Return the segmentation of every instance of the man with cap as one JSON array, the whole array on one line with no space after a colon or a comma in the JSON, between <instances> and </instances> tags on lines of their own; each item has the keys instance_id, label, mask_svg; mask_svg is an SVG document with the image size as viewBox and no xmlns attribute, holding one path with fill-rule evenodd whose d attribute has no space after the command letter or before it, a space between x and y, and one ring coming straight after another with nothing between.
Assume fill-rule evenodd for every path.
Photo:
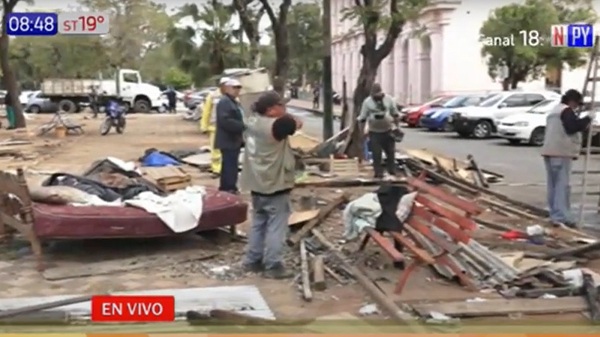
<instances>
[{"instance_id":1,"label":"man with cap","mask_svg":"<svg viewBox=\"0 0 600 337\"><path fill-rule=\"evenodd\" d=\"M244 269L249 272L263 272L263 277L279 279L288 278L294 276L283 265L283 258L286 236L288 232L288 220L291 212L290 205L290 195L295 183L295 158L290 145L289 137L302 127L302 122L293 116L286 113L285 101L276 91L270 91L261 95L253 105L251 114L246 121L246 130L244 134L245 146L241 179L242 190L251 192L252 204L252 221L246 253L243 263Z\"/></svg>"},{"instance_id":2,"label":"man with cap","mask_svg":"<svg viewBox=\"0 0 600 337\"><path fill-rule=\"evenodd\" d=\"M592 109L586 117L579 117L578 111L583 102L583 95L576 90L570 89L561 97L561 101L546 117L546 122L544 142L541 151L546 169L547 189L547 200L551 221L557 225L562 224L573 228L576 224L570 210L570 177L572 161L579 156L581 144L581 133L590 127L597 113Z\"/></svg>"},{"instance_id":3,"label":"man with cap","mask_svg":"<svg viewBox=\"0 0 600 337\"><path fill-rule=\"evenodd\" d=\"M395 154L395 139L393 133L394 128L398 128L399 116L394 99L390 96L385 94L379 84L375 83L371 89L371 95L364 100L361 109L358 121L369 137L369 144L372 155L373 166L375 178L384 178L384 169L382 163L382 153L386 154L386 165L389 175L394 176L396 171Z\"/></svg>"},{"instance_id":4,"label":"man with cap","mask_svg":"<svg viewBox=\"0 0 600 337\"><path fill-rule=\"evenodd\" d=\"M221 97L224 93L225 88L224 84L230 79L228 77L224 77L219 80L218 84L219 88L208 95L202 107L202 113L200 121L200 131L205 134L208 133L210 138L211 160L211 172L214 174L219 175L221 171L221 153L215 146L215 135L216 111L216 107Z\"/></svg>"},{"instance_id":5,"label":"man with cap","mask_svg":"<svg viewBox=\"0 0 600 337\"><path fill-rule=\"evenodd\" d=\"M243 143L243 133L245 129L243 118L244 113L238 101L239 94L242 87L241 83L235 79L230 79L223 84L224 92L216 106L216 125L215 146L221 153L221 165L219 190L234 193L238 193L238 189L237 185L239 168L239 157Z\"/></svg>"}]
</instances>

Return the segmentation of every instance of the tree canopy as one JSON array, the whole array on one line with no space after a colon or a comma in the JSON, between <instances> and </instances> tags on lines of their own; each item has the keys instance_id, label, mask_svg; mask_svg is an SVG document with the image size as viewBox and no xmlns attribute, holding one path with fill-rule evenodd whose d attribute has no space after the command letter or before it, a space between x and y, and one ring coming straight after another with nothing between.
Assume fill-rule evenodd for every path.
<instances>
[{"instance_id":1,"label":"tree canopy","mask_svg":"<svg viewBox=\"0 0 600 337\"><path fill-rule=\"evenodd\" d=\"M583 22L590 23L596 22L597 17L590 0L528 0L523 4L511 4L495 9L481 27L480 31L482 43L491 37L514 37L514 45L483 45L481 52L482 56L486 57L489 75L493 78L499 77L499 69L504 67L507 71L506 78L501 79L505 90L516 88L518 83L525 81L529 78L534 79L538 78L549 68L561 70L565 64L571 68L575 68L585 65L588 51L584 49L558 48L551 46L550 39L551 31L549 26L557 24L579 23Z\"/></svg>"}]
</instances>

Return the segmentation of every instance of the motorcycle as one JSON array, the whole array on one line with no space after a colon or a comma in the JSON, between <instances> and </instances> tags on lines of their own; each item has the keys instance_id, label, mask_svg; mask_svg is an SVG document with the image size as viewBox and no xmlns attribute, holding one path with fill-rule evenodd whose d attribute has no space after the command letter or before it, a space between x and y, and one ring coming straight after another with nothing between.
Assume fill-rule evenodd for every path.
<instances>
[{"instance_id":1,"label":"motorcycle","mask_svg":"<svg viewBox=\"0 0 600 337\"><path fill-rule=\"evenodd\" d=\"M122 134L125 128L126 123L125 116L126 110L124 106L119 102L115 100L110 100L107 104L105 108L106 117L102 123L100 129L101 135L105 135L109 133L112 127L114 127L117 133Z\"/></svg>"}]
</instances>

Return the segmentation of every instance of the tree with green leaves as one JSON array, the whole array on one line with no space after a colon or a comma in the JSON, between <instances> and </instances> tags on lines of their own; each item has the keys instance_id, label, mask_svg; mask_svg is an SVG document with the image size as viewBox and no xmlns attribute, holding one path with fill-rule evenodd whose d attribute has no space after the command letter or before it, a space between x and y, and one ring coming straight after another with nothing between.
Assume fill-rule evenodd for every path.
<instances>
[{"instance_id":1,"label":"tree with green leaves","mask_svg":"<svg viewBox=\"0 0 600 337\"><path fill-rule=\"evenodd\" d=\"M260 44L261 35L259 29L259 24L265 12L264 7L260 6L255 0L234 0L232 5L238 15L240 22L240 32L243 32L248 40L249 50L248 66L255 68L259 67L261 61ZM244 45L243 39L240 39L241 45Z\"/></svg>"},{"instance_id":2,"label":"tree with green leaves","mask_svg":"<svg viewBox=\"0 0 600 337\"><path fill-rule=\"evenodd\" d=\"M10 62L9 46L10 40L6 30L6 23L8 19L8 15L13 12L15 7L20 1L18 0L2 0L2 25L0 37L0 67L2 71L4 85L10 95L14 98L18 97L20 92L17 81ZM26 121L23 114L23 110L20 104L16 104L14 108L15 116L15 128L26 128Z\"/></svg>"},{"instance_id":3,"label":"tree with green leaves","mask_svg":"<svg viewBox=\"0 0 600 337\"><path fill-rule=\"evenodd\" d=\"M531 79L537 79L549 68L556 69L560 74L565 64L573 69L585 65L588 51L584 49L556 48L550 45L550 25L587 22L594 23L597 17L590 0L528 0L523 4L511 4L495 9L484 23L480 29L481 41L485 43L481 50L482 56L487 59L488 73L493 78L497 78L499 74L499 69L503 68L507 70L505 77L501 79L503 90L515 89L519 83ZM513 45L495 45L484 42L494 37L511 37L515 40Z\"/></svg>"},{"instance_id":4,"label":"tree with green leaves","mask_svg":"<svg viewBox=\"0 0 600 337\"><path fill-rule=\"evenodd\" d=\"M354 0L355 5L344 9L343 20L352 20L357 22L364 35L364 42L360 49L362 57L362 63L353 96L353 120L357 119L363 102L368 96L377 75L377 71L381 63L391 52L406 23L416 19L419 13L427 4L427 0ZM348 136L347 155L354 157L361 157L363 138L358 123L353 123L352 129ZM383 43L378 43L380 34L384 35Z\"/></svg>"},{"instance_id":5,"label":"tree with green leaves","mask_svg":"<svg viewBox=\"0 0 600 337\"><path fill-rule=\"evenodd\" d=\"M318 3L315 2L297 3L290 8L287 28L289 36L295 37L294 42L290 44L290 71L289 78L301 82L303 86L308 82L320 81L322 74L322 64L321 60L323 48L323 22L321 19L321 9Z\"/></svg>"},{"instance_id":6,"label":"tree with green leaves","mask_svg":"<svg viewBox=\"0 0 600 337\"><path fill-rule=\"evenodd\" d=\"M153 49L158 47L166 41L167 33L173 25L173 20L166 12L165 5L148 0L79 0L80 4L91 11L102 11L110 13L110 32L105 40L105 44L109 54L111 63L114 67L125 68L138 68L141 60L146 53Z\"/></svg>"},{"instance_id":7,"label":"tree with green leaves","mask_svg":"<svg viewBox=\"0 0 600 337\"><path fill-rule=\"evenodd\" d=\"M273 68L273 85L274 89L283 95L285 90L285 86L287 81L290 64L290 45L288 37L289 36L287 23L289 11L292 4L292 0L282 0L276 12L275 6L271 4L269 0L259 0L271 24L271 29L273 36L273 43L275 48L276 60L275 65Z\"/></svg>"},{"instance_id":8,"label":"tree with green leaves","mask_svg":"<svg viewBox=\"0 0 600 337\"><path fill-rule=\"evenodd\" d=\"M235 28L232 23L232 17L235 11L232 7L215 0L211 0L211 2L200 7L195 4L186 4L180 9L177 18L192 18L195 27L190 26L172 29L169 35L172 43L172 49L177 58L181 69L190 73L196 83L200 83L214 75L221 74L224 69L239 65L238 58L232 59L236 54L234 47ZM201 45L196 44L196 40L201 40Z\"/></svg>"}]
</instances>

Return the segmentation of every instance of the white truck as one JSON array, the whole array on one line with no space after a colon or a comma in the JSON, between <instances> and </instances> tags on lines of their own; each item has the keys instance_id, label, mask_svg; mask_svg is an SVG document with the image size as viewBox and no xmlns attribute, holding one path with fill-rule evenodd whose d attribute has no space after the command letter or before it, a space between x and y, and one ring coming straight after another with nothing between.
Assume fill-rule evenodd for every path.
<instances>
[{"instance_id":1,"label":"white truck","mask_svg":"<svg viewBox=\"0 0 600 337\"><path fill-rule=\"evenodd\" d=\"M80 111L81 107L89 104L89 97L93 85L97 90L101 105L107 99L119 97L127 104L130 110L132 109L136 112L149 112L153 109L160 109L165 102L160 89L156 86L142 82L139 70L121 69L116 72L115 78L110 80L96 79L47 79L43 81L41 89L42 93L42 97L47 98L58 105L59 109L70 113Z\"/></svg>"}]
</instances>

